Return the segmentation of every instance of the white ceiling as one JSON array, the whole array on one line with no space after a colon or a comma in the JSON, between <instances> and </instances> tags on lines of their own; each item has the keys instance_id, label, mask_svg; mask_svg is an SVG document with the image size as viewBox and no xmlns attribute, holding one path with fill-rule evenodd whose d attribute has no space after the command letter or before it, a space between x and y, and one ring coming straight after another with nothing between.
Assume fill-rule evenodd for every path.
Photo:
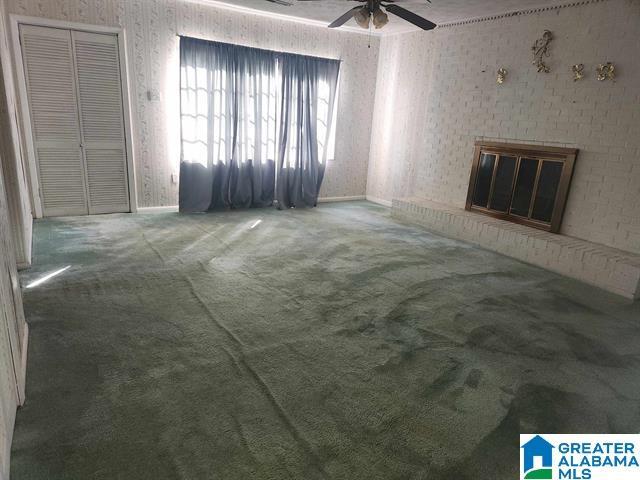
<instances>
[{"instance_id":1,"label":"white ceiling","mask_svg":"<svg viewBox=\"0 0 640 480\"><path fill-rule=\"evenodd\" d=\"M412 11L432 21L437 24L493 15L544 6L565 4L569 0L432 0L431 5L425 0L396 0L399 5ZM243 11L250 9L262 13L278 16L287 16L318 23L328 24L357 4L350 0L322 0L310 1L286 0L295 5L285 6L275 4L266 0L200 0L201 2L235 7ZM390 14L390 21L384 28L376 33L391 34L413 31L418 29L401 19ZM365 31L356 26L354 20L350 20L343 29Z\"/></svg>"}]
</instances>

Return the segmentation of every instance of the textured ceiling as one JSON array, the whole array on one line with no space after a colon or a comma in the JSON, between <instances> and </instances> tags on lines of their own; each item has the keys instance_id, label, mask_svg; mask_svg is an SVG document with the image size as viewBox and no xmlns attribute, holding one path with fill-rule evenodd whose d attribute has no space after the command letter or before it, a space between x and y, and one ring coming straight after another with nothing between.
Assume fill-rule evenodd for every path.
<instances>
[{"instance_id":1,"label":"textured ceiling","mask_svg":"<svg viewBox=\"0 0 640 480\"><path fill-rule=\"evenodd\" d=\"M568 0L432 0L431 5L425 0L396 0L398 4L436 23L443 23L499 14L536 7L566 4ZM286 0L295 5L289 6L278 5L265 0L199 0L203 3L224 4L242 9L250 9L278 16L284 15L315 22L329 23L357 4L350 0L318 0L314 1ZM397 17L390 14L390 22L378 33L393 34L417 30L414 26ZM358 29L354 21L350 20L346 25L346 29L353 30Z\"/></svg>"}]
</instances>

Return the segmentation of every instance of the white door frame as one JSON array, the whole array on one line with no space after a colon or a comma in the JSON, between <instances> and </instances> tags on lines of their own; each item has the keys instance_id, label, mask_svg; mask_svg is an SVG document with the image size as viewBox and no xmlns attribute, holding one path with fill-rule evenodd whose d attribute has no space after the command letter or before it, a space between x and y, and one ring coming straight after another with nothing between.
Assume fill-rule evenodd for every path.
<instances>
[{"instance_id":1,"label":"white door frame","mask_svg":"<svg viewBox=\"0 0 640 480\"><path fill-rule=\"evenodd\" d=\"M127 65L126 35L124 28L93 25L82 23L10 14L11 40L18 87L18 99L21 121L25 134L25 140L27 152L27 168L30 179L32 203L36 219L43 217L43 210L35 151L35 146L27 93L27 87L22 56L19 27L22 24L82 31L93 33L101 33L116 34L118 41L125 136L128 179L130 212L136 213L138 209L137 204L137 190L134 165L133 130L130 101L129 75Z\"/></svg>"}]
</instances>

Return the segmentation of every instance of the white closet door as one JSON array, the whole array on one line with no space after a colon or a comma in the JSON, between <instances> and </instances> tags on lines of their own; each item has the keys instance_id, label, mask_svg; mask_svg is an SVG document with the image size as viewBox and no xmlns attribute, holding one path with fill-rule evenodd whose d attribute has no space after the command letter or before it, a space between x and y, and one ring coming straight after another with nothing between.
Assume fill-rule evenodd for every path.
<instances>
[{"instance_id":1,"label":"white closet door","mask_svg":"<svg viewBox=\"0 0 640 480\"><path fill-rule=\"evenodd\" d=\"M76 67L82 141L86 167L89 213L129 212L130 208L121 83L117 37L113 35L72 31L72 36Z\"/></svg>"},{"instance_id":2,"label":"white closet door","mask_svg":"<svg viewBox=\"0 0 640 480\"><path fill-rule=\"evenodd\" d=\"M0 329L2 333L0 337L0 350L6 350L12 358L10 364L6 363L4 353L0 354L0 368L10 372L15 384L20 386L19 391L14 392L19 398L20 392L24 392L24 381L22 365L22 339L25 323L21 293L15 262L15 258L13 250L12 238L7 228L9 224L8 209L3 180L0 175L0 233ZM3 341L6 333L7 341Z\"/></svg>"},{"instance_id":3,"label":"white closet door","mask_svg":"<svg viewBox=\"0 0 640 480\"><path fill-rule=\"evenodd\" d=\"M88 214L86 193L85 170L80 145L81 141L77 105L71 35L69 30L24 25L20 25L20 33L23 58L35 148L43 210L45 216Z\"/></svg>"}]
</instances>

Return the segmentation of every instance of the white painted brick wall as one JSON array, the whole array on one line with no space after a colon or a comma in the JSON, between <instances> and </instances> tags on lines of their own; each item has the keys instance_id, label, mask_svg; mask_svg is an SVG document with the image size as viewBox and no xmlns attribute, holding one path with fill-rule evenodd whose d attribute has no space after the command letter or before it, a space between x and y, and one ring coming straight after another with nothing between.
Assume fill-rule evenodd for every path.
<instances>
[{"instance_id":1,"label":"white painted brick wall","mask_svg":"<svg viewBox=\"0 0 640 480\"><path fill-rule=\"evenodd\" d=\"M382 37L367 190L367 195L385 200L410 196L416 196L460 207L464 205L468 185L474 139L488 139L576 147L580 149L562 228L565 234L633 252L640 252L640 53L640 2L633 0L609 0L562 9L438 29L434 31ZM533 65L530 47L546 28L555 35L547 61L552 73L538 73ZM614 62L618 72L616 83L595 80L595 65L607 61ZM569 66L578 63L585 64L585 79L574 83ZM500 86L495 83L496 72L501 66L509 71L506 83Z\"/></svg>"}]
</instances>

